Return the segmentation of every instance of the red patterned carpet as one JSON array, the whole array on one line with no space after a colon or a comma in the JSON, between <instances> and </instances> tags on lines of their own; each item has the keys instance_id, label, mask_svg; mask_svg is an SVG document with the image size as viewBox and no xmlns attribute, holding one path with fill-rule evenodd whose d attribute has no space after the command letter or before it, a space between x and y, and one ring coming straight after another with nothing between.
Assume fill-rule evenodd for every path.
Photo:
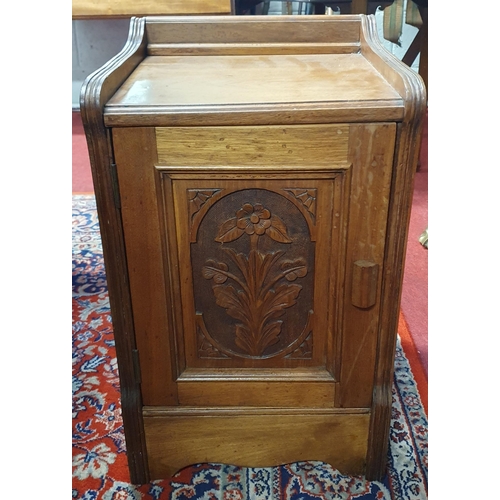
<instances>
[{"instance_id":1,"label":"red patterned carpet","mask_svg":"<svg viewBox=\"0 0 500 500\"><path fill-rule=\"evenodd\" d=\"M332 500L423 500L427 499L427 419L416 383L421 376L426 383L423 371L413 373L405 353L412 353L412 339L403 320L400 325L401 339L397 347L393 388L393 403L387 473L382 482L370 482L361 477L347 476L321 462L303 462L272 468L245 468L216 464L199 464L185 469L169 479L153 482L138 487L131 484L127 468L119 392L119 382L99 228L94 196L73 196L73 483L72 498L82 500L188 500L215 499L232 500L311 500L315 499Z\"/></svg>"}]
</instances>

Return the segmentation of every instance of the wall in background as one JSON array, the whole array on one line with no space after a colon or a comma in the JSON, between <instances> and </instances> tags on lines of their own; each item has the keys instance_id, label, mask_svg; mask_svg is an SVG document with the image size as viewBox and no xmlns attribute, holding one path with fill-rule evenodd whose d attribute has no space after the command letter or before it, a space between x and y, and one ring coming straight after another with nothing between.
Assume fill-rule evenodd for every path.
<instances>
[{"instance_id":1,"label":"wall in background","mask_svg":"<svg viewBox=\"0 0 500 500\"><path fill-rule=\"evenodd\" d=\"M120 51L123 47L127 39L130 19L110 19L108 20L73 20L72 25L72 107L78 109L79 107L79 96L82 84L86 77L94 71L102 66Z\"/></svg>"},{"instance_id":2,"label":"wall in background","mask_svg":"<svg viewBox=\"0 0 500 500\"><path fill-rule=\"evenodd\" d=\"M129 23L129 19L112 19L108 20L73 20L72 33L72 109L79 109L79 96L81 87L86 77L104 64L122 49L127 39ZM375 14L380 38L384 46L398 58L402 58L417 33L418 29L404 23L400 47L384 39L382 33L383 11L379 10ZM411 67L418 72L419 57Z\"/></svg>"}]
</instances>

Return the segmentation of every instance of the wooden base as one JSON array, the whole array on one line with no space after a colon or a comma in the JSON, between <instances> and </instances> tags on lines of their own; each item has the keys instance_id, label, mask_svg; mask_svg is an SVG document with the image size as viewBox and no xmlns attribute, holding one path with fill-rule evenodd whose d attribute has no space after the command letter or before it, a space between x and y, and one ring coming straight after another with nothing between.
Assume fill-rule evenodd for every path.
<instances>
[{"instance_id":1,"label":"wooden base","mask_svg":"<svg viewBox=\"0 0 500 500\"><path fill-rule=\"evenodd\" d=\"M370 413L340 413L334 410L305 409L301 410L280 410L233 407L225 410L217 409L157 409L144 411L144 422L150 474L152 480L164 478L172 475L183 467L200 462L229 464L248 467L269 467L299 461L314 460L328 462L345 474L361 474L365 471Z\"/></svg>"}]
</instances>

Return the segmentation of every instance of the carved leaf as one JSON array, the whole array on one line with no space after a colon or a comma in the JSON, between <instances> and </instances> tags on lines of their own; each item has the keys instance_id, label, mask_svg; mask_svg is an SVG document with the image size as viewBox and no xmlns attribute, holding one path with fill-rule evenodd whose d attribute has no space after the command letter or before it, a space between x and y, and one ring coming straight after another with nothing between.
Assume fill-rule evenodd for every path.
<instances>
[{"instance_id":1,"label":"carved leaf","mask_svg":"<svg viewBox=\"0 0 500 500\"><path fill-rule=\"evenodd\" d=\"M221 262L216 262L213 260L208 260L202 270L202 274L205 279L212 279L213 277L215 283L220 284L224 283L228 279L226 275L218 271L221 270L227 271L228 267L225 263Z\"/></svg>"},{"instance_id":2,"label":"carved leaf","mask_svg":"<svg viewBox=\"0 0 500 500\"><path fill-rule=\"evenodd\" d=\"M257 265L255 272L257 286L260 288L263 286L265 280L273 266L276 262L285 252L279 251L263 254L260 251L255 252L258 254Z\"/></svg>"},{"instance_id":3,"label":"carved leaf","mask_svg":"<svg viewBox=\"0 0 500 500\"><path fill-rule=\"evenodd\" d=\"M236 325L236 338L235 342L237 346L254 356L258 356L262 355L267 347L276 344L279 340L279 335L281 331L282 321L274 321L265 326L258 338L254 338L251 331L244 325L240 324Z\"/></svg>"},{"instance_id":4,"label":"carved leaf","mask_svg":"<svg viewBox=\"0 0 500 500\"><path fill-rule=\"evenodd\" d=\"M264 328L262 332L262 336L259 343L260 349L260 355L264 352L266 348L277 343L279 340L279 336L282 327L283 321L279 320L272 322L268 323Z\"/></svg>"},{"instance_id":5,"label":"carved leaf","mask_svg":"<svg viewBox=\"0 0 500 500\"><path fill-rule=\"evenodd\" d=\"M281 264L281 269L286 272L285 277L288 281L293 281L299 278L304 277L307 273L307 267L305 261L302 259L298 259L293 261L286 261Z\"/></svg>"},{"instance_id":6,"label":"carved leaf","mask_svg":"<svg viewBox=\"0 0 500 500\"><path fill-rule=\"evenodd\" d=\"M248 259L245 255L241 253L237 253L234 249L230 248L225 248L224 250L226 251L235 264L236 264L248 283Z\"/></svg>"},{"instance_id":7,"label":"carved leaf","mask_svg":"<svg viewBox=\"0 0 500 500\"><path fill-rule=\"evenodd\" d=\"M233 241L237 239L244 234L244 230L237 227L237 218L231 218L222 224L219 229L217 236L215 239L215 241L223 243Z\"/></svg>"},{"instance_id":8,"label":"carved leaf","mask_svg":"<svg viewBox=\"0 0 500 500\"><path fill-rule=\"evenodd\" d=\"M252 355L260 355L256 351L256 347L254 342L252 341L251 334L248 328L241 324L237 324L236 327L235 340L235 344L246 352Z\"/></svg>"},{"instance_id":9,"label":"carved leaf","mask_svg":"<svg viewBox=\"0 0 500 500\"><path fill-rule=\"evenodd\" d=\"M216 298L216 304L226 309L229 315L246 323L250 322L247 312L248 305L247 307L242 297L242 292L238 292L230 285L217 285L213 287L214 294Z\"/></svg>"},{"instance_id":10,"label":"carved leaf","mask_svg":"<svg viewBox=\"0 0 500 500\"><path fill-rule=\"evenodd\" d=\"M288 308L296 304L296 300L302 288L300 285L294 284L282 284L275 290L272 289L267 292L264 301L263 309L265 310L264 318L268 319L273 318L278 318L284 314L284 309Z\"/></svg>"},{"instance_id":11,"label":"carved leaf","mask_svg":"<svg viewBox=\"0 0 500 500\"><path fill-rule=\"evenodd\" d=\"M271 218L271 226L266 230L266 234L276 241L282 243L290 243L293 241L289 238L286 226L282 220L278 216L274 215Z\"/></svg>"},{"instance_id":12,"label":"carved leaf","mask_svg":"<svg viewBox=\"0 0 500 500\"><path fill-rule=\"evenodd\" d=\"M285 309L295 305L303 286L289 283L305 276L308 271L305 259L301 258L282 262L281 258L285 252L281 250L264 252L258 250L259 235L265 234L275 241L281 243L293 243L283 220L258 203L252 204L246 203L236 212L236 216L225 221L219 228L215 240L221 243L234 241L246 233L250 236L250 249L248 254L239 253L233 248L223 248L232 263L225 259L233 270L235 265L240 272L230 272L227 264L208 259L201 272L206 279L213 279L215 283L213 289L216 305L225 309L227 314L240 321L235 325L236 333L234 342L241 349L253 356L262 356L268 347L278 343L283 323L278 317L285 315ZM233 280L234 285L222 284Z\"/></svg>"}]
</instances>

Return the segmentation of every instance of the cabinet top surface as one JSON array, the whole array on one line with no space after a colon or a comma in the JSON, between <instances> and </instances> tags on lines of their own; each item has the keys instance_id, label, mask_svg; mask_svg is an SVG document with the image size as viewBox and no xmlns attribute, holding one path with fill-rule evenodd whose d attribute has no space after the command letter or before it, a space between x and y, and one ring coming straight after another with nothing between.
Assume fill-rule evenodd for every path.
<instances>
[{"instance_id":1,"label":"cabinet top surface","mask_svg":"<svg viewBox=\"0 0 500 500\"><path fill-rule=\"evenodd\" d=\"M244 107L248 109L265 106L273 108L307 105L334 108L340 105L345 109L358 109L364 106L403 108L401 96L361 54L324 54L260 55L190 55L148 56L136 68L105 106L105 115L118 114L122 116L132 114L167 112L175 109L177 113L188 113L202 109L206 110Z\"/></svg>"}]
</instances>

